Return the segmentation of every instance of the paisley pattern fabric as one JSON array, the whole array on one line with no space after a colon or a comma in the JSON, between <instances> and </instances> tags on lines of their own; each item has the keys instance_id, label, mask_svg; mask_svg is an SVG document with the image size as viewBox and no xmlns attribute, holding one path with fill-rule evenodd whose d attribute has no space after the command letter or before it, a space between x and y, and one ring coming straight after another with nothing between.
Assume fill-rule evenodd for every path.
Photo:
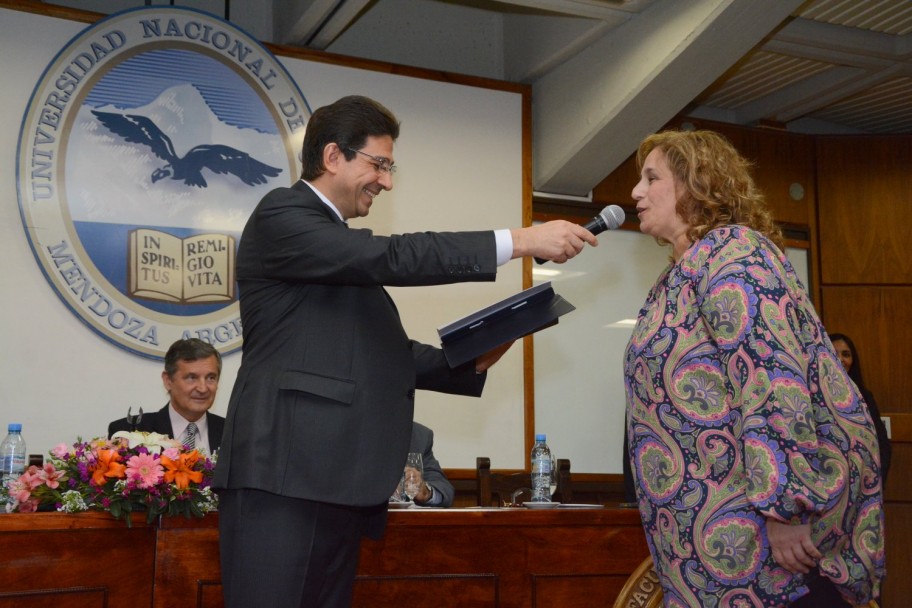
<instances>
[{"instance_id":1,"label":"paisley pattern fabric","mask_svg":"<svg viewBox=\"0 0 912 608\"><path fill-rule=\"evenodd\" d=\"M812 525L812 538L824 556L818 567L851 603L863 604L877 595L884 572L883 513L876 433L858 390L845 373L802 285L786 257L762 235L741 225L713 229L659 276L640 313L624 357L631 465L637 480L638 504L655 565L663 586L666 606L703 608L785 606L808 592L801 578L776 564L766 536L765 518Z\"/></svg>"}]
</instances>

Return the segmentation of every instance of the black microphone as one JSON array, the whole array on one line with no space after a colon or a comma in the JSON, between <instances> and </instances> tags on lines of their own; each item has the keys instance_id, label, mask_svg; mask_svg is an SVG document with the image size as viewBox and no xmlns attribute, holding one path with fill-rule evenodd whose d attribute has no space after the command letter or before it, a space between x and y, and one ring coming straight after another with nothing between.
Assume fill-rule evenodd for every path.
<instances>
[{"instance_id":1,"label":"black microphone","mask_svg":"<svg viewBox=\"0 0 912 608\"><path fill-rule=\"evenodd\" d=\"M623 222L625 218L625 214L622 208L617 205L610 205L603 208L599 214L583 226L593 234L596 235L607 230L613 230L618 228ZM536 257L535 260L538 264L544 264L547 260Z\"/></svg>"}]
</instances>

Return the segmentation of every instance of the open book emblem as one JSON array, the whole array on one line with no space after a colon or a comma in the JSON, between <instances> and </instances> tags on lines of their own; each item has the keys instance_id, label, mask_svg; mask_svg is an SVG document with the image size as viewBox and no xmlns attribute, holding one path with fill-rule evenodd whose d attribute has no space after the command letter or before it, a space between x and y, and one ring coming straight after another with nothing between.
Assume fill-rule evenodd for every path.
<instances>
[{"instance_id":1,"label":"open book emblem","mask_svg":"<svg viewBox=\"0 0 912 608\"><path fill-rule=\"evenodd\" d=\"M128 248L129 296L168 302L193 303L232 302L235 298L235 238L229 235L217 234L204 234L181 238L156 229L137 229L130 231Z\"/></svg>"}]
</instances>

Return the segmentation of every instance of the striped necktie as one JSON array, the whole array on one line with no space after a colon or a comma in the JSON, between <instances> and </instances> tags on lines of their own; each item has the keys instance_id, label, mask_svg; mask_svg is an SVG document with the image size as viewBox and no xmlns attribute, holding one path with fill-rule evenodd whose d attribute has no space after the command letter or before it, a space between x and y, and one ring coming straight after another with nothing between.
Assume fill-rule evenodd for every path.
<instances>
[{"instance_id":1,"label":"striped necktie","mask_svg":"<svg viewBox=\"0 0 912 608\"><path fill-rule=\"evenodd\" d=\"M184 438L182 442L185 447L188 451L195 449L196 439L197 427L195 423L192 422L187 425L184 435Z\"/></svg>"}]
</instances>

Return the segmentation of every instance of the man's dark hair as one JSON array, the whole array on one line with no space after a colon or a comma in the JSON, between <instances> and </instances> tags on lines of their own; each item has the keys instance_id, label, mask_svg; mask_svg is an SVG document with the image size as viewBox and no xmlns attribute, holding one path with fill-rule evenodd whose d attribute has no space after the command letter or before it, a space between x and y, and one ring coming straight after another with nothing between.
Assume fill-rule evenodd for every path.
<instances>
[{"instance_id":1,"label":"man's dark hair","mask_svg":"<svg viewBox=\"0 0 912 608\"><path fill-rule=\"evenodd\" d=\"M180 339L174 342L169 348L165 356L165 371L170 378L173 378L177 370L179 361L194 361L215 356L219 375L221 374L222 362L220 354L212 345L202 340L195 338L188 339Z\"/></svg>"},{"instance_id":2,"label":"man's dark hair","mask_svg":"<svg viewBox=\"0 0 912 608\"><path fill-rule=\"evenodd\" d=\"M390 136L394 141L398 138L400 124L391 111L372 99L362 96L346 96L329 105L318 108L310 117L306 129L302 152L302 179L313 180L324 173L323 152L326 145L336 142L346 159L350 161L357 154L350 149L360 150L365 144L368 137Z\"/></svg>"}]
</instances>

